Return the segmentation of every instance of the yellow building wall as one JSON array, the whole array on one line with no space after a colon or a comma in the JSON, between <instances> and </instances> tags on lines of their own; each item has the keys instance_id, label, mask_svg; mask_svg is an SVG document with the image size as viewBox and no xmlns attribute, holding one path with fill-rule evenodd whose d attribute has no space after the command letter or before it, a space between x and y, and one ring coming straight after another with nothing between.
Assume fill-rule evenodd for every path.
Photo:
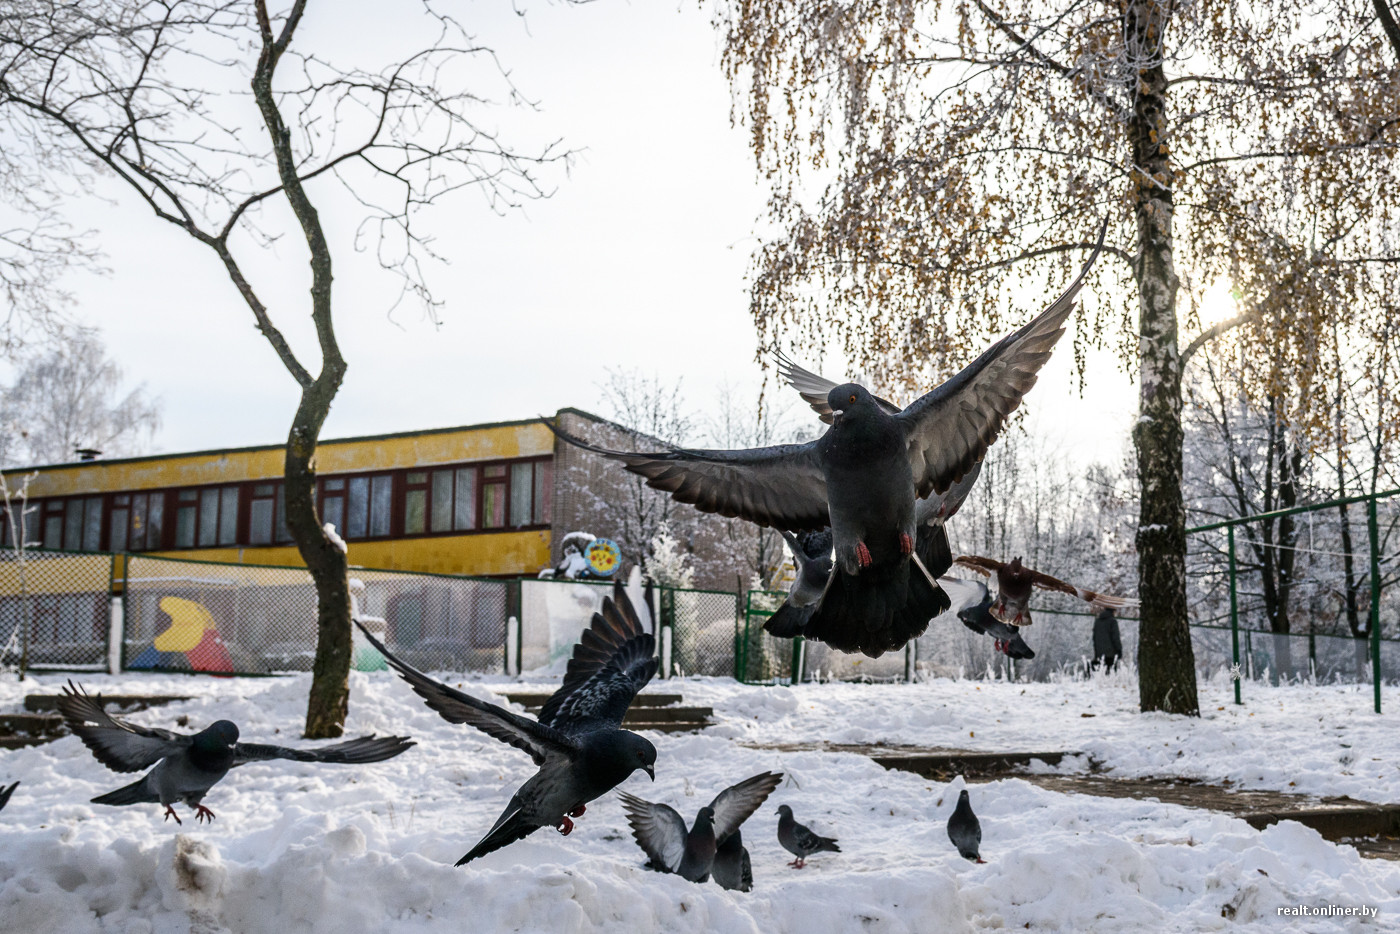
<instances>
[{"instance_id":1,"label":"yellow building wall","mask_svg":"<svg viewBox=\"0 0 1400 934\"><path fill-rule=\"evenodd\" d=\"M281 478L285 455L281 446L245 451L213 452L111 462L96 461L39 470L28 488L30 497L67 496L99 492L127 491ZM318 446L315 469L322 474L396 469L447 463L552 455L555 437L543 423L533 422L358 440L328 441ZM11 489L17 489L27 472L14 470L5 475Z\"/></svg>"}]
</instances>

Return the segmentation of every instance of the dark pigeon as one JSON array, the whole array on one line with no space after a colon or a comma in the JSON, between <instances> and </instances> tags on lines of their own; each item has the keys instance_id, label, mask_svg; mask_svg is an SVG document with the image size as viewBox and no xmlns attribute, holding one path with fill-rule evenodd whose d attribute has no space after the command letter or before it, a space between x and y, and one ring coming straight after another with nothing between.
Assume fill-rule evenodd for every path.
<instances>
[{"instance_id":1,"label":"dark pigeon","mask_svg":"<svg viewBox=\"0 0 1400 934\"><path fill-rule=\"evenodd\" d=\"M803 533L795 539L790 533L783 533L790 547L795 545L805 553L800 556L794 549L794 561L798 568L798 578L784 603L765 623L764 628L774 636L788 638L800 635L819 639L823 621L817 615L816 601L805 598L818 586L824 590L832 571L830 530L824 533ZM920 574L936 577L949 570L953 559L944 523L958 511L980 473L982 463L978 461L963 479L941 494L936 493L917 502L915 555L920 559ZM895 613L895 628L918 635L922 633L931 619L949 608L949 597L942 589L940 580L930 596L923 587L912 588L904 606ZM824 542L827 553L820 555L815 551Z\"/></svg>"},{"instance_id":2,"label":"dark pigeon","mask_svg":"<svg viewBox=\"0 0 1400 934\"><path fill-rule=\"evenodd\" d=\"M712 877L722 888L744 892L752 891L753 879L750 854L743 845L741 831L737 829L718 846L712 869Z\"/></svg>"},{"instance_id":3,"label":"dark pigeon","mask_svg":"<svg viewBox=\"0 0 1400 934\"><path fill-rule=\"evenodd\" d=\"M0 809L3 809L7 803L20 782L17 781L7 787L0 787Z\"/></svg>"},{"instance_id":4,"label":"dark pigeon","mask_svg":"<svg viewBox=\"0 0 1400 934\"><path fill-rule=\"evenodd\" d=\"M371 643L434 711L450 722L468 724L529 754L540 769L516 792L488 834L455 864L460 866L550 825L566 835L573 830L572 818L583 815L586 804L608 792L640 768L654 780L655 747L648 739L619 727L636 693L652 679L658 667L654 636L645 631L622 585L618 583L574 648L561 687L544 704L536 721L455 690L398 659L372 634L360 627Z\"/></svg>"},{"instance_id":5,"label":"dark pigeon","mask_svg":"<svg viewBox=\"0 0 1400 934\"><path fill-rule=\"evenodd\" d=\"M992 597L986 585L978 581L941 577L939 581L940 586L949 596L952 603L951 609L968 629L980 635L987 635L993 639L996 650L1014 659L1034 659L1035 653L1024 640L1016 627L996 619L991 613Z\"/></svg>"},{"instance_id":6,"label":"dark pigeon","mask_svg":"<svg viewBox=\"0 0 1400 934\"><path fill-rule=\"evenodd\" d=\"M856 383L834 386L814 407L832 418L831 427L814 442L741 450L697 450L673 447L653 452L620 452L599 447L550 425L561 439L620 462L652 486L700 509L792 532L832 529L835 569L804 633L837 649L875 657L904 646L947 604L929 573L911 573L910 564L917 562L915 501L947 490L973 470L1034 381L1060 336L1089 269L1101 250L1106 223L1098 246L1071 287L1035 319L999 342L950 380L897 413Z\"/></svg>"},{"instance_id":7,"label":"dark pigeon","mask_svg":"<svg viewBox=\"0 0 1400 934\"><path fill-rule=\"evenodd\" d=\"M692 882L706 882L713 871L718 882L726 888L742 888L743 865L748 855L739 841L737 853L731 840L738 840L739 827L767 798L782 779L782 773L765 772L725 789L708 805L700 809L689 831L679 813L665 804L650 802L625 793L620 796L636 841L649 858L648 866L661 871L675 873ZM720 850L725 853L721 867Z\"/></svg>"},{"instance_id":8,"label":"dark pigeon","mask_svg":"<svg viewBox=\"0 0 1400 934\"><path fill-rule=\"evenodd\" d=\"M399 755L416 743L405 737L378 737L371 735L315 749L296 749L264 744L238 743L239 728L229 720L219 720L194 735L128 724L105 713L100 694L93 698L70 681L58 706L70 730L79 737L101 763L117 772L133 772L156 766L136 782L92 799L92 803L120 806L139 803L159 803L165 807L165 818L182 822L172 805L179 801L196 808L196 821L212 821L216 815L200 803L209 790L234 767L252 762L282 759L298 761L355 764L378 762Z\"/></svg>"},{"instance_id":9,"label":"dark pigeon","mask_svg":"<svg viewBox=\"0 0 1400 934\"><path fill-rule=\"evenodd\" d=\"M787 805L783 805L778 808L780 817L777 834L780 844L797 858L788 865L799 869L804 867L806 857L815 853L826 851L833 852L841 852L835 838L821 837L802 824L795 821L791 808Z\"/></svg>"},{"instance_id":10,"label":"dark pigeon","mask_svg":"<svg viewBox=\"0 0 1400 934\"><path fill-rule=\"evenodd\" d=\"M953 562L990 577L996 593L989 608L990 615L997 620L1018 627L1033 624L1029 603L1032 587L1066 593L1088 602L1094 609L1117 608L1138 605L1135 599L1103 594L1076 586L1024 566L1018 557L1007 563L980 556L960 556Z\"/></svg>"},{"instance_id":11,"label":"dark pigeon","mask_svg":"<svg viewBox=\"0 0 1400 934\"><path fill-rule=\"evenodd\" d=\"M981 829L979 821L972 809L968 792L965 788L960 794L958 803L947 824L948 836L962 857L977 863L986 862L980 856Z\"/></svg>"}]
</instances>

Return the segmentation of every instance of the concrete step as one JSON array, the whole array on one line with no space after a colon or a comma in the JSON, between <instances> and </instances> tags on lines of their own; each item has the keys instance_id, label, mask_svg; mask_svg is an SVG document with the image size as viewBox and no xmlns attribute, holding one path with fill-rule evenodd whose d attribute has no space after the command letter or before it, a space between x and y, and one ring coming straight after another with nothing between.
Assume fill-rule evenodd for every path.
<instances>
[{"instance_id":1,"label":"concrete step","mask_svg":"<svg viewBox=\"0 0 1400 934\"><path fill-rule=\"evenodd\" d=\"M170 695L135 695L115 694L102 696L104 707L110 711L132 712L174 702L189 700L190 696ZM58 701L64 695L58 694L30 694L25 697L24 704L25 709L32 712L58 711Z\"/></svg>"},{"instance_id":2,"label":"concrete step","mask_svg":"<svg viewBox=\"0 0 1400 934\"><path fill-rule=\"evenodd\" d=\"M623 720L624 725L643 722L653 723L662 722L679 722L708 723L713 711L711 707L668 707L664 708L635 708L629 709Z\"/></svg>"},{"instance_id":3,"label":"concrete step","mask_svg":"<svg viewBox=\"0 0 1400 934\"><path fill-rule=\"evenodd\" d=\"M661 707L680 704L683 698L681 694L643 692L636 695L632 702L632 707ZM508 692L504 695L510 702L521 704L529 708L541 708L553 692Z\"/></svg>"},{"instance_id":4,"label":"concrete step","mask_svg":"<svg viewBox=\"0 0 1400 934\"><path fill-rule=\"evenodd\" d=\"M68 733L61 716L52 714L24 713L20 714L0 714L0 736L55 737Z\"/></svg>"}]
</instances>

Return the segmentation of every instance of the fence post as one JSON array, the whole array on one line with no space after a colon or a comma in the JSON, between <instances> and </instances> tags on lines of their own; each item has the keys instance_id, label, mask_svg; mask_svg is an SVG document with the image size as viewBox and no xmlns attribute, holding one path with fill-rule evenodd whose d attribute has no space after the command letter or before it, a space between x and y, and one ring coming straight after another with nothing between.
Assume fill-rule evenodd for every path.
<instances>
[{"instance_id":1,"label":"fence post","mask_svg":"<svg viewBox=\"0 0 1400 934\"><path fill-rule=\"evenodd\" d=\"M792 640L792 652L789 685L796 685L802 683L803 647L803 636L794 636Z\"/></svg>"},{"instance_id":2,"label":"fence post","mask_svg":"<svg viewBox=\"0 0 1400 934\"><path fill-rule=\"evenodd\" d=\"M1375 713L1381 713L1380 625L1380 577L1377 509L1376 500L1373 496L1368 502L1368 526L1370 557L1370 614L1371 656Z\"/></svg>"},{"instance_id":3,"label":"fence post","mask_svg":"<svg viewBox=\"0 0 1400 934\"><path fill-rule=\"evenodd\" d=\"M663 664L665 668L660 675L664 679L668 679L673 675L670 669L674 667L675 643L675 590L668 587L661 587L660 613L662 630L666 637L664 643L669 646L668 657L663 656Z\"/></svg>"},{"instance_id":4,"label":"fence post","mask_svg":"<svg viewBox=\"0 0 1400 934\"><path fill-rule=\"evenodd\" d=\"M1241 692L1242 669L1240 654L1237 597L1237 577L1234 526L1229 524L1227 531L1229 594L1233 660L1232 678L1234 685L1235 704L1242 705Z\"/></svg>"}]
</instances>

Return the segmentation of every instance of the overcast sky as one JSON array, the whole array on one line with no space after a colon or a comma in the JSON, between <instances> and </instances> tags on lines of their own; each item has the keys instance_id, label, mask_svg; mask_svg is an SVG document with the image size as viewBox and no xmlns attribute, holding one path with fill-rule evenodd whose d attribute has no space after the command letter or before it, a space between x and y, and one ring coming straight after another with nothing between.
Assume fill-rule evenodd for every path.
<instances>
[{"instance_id":1,"label":"overcast sky","mask_svg":"<svg viewBox=\"0 0 1400 934\"><path fill-rule=\"evenodd\" d=\"M717 35L699 4L598 2L579 7L540 3L523 20L502 3L464 3L460 18L496 48L518 85L541 105L523 124L531 133L555 135L582 152L553 197L502 218L468 193L436 207L432 223L451 266L433 271L432 281L445 304L436 327L410 307L388 315L394 287L367 256L342 249L336 254L336 325L350 370L322 435L328 438L530 417L568 406L597 410L605 367L620 366L681 378L694 408L711 409L724 383L756 392L755 331L747 312L746 271L766 193L754 170L746 130L730 126L730 88L720 70ZM167 452L281 442L295 405L296 389L213 257L112 188L117 203L74 206L77 223L98 228L110 275L73 279L80 319L97 326L131 382L143 382L165 405L157 449ZM1026 402L1038 431L1061 436L1079 460L1119 458L1136 407L1136 391L1107 354L1090 357L1088 393L1079 399L1066 343ZM276 317L310 361L304 249L290 239L254 263ZM314 5L306 35L355 27L358 2Z\"/></svg>"}]
</instances>

